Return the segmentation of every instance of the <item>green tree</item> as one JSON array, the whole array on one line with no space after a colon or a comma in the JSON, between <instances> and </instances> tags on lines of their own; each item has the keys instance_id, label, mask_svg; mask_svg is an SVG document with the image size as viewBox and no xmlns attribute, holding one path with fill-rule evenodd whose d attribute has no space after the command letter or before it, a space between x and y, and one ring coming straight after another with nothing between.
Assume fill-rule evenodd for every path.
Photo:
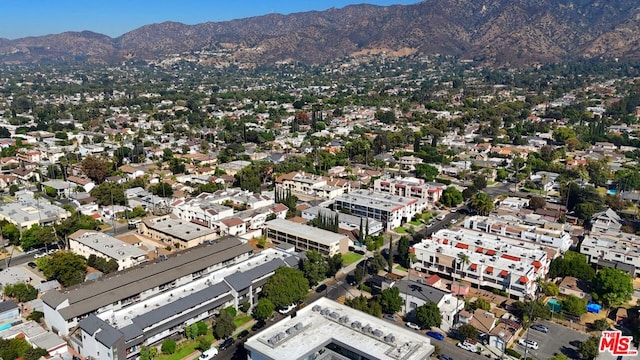
<instances>
[{"instance_id":1,"label":"green tree","mask_svg":"<svg viewBox=\"0 0 640 360\"><path fill-rule=\"evenodd\" d=\"M543 292L546 296L557 296L559 293L559 288L557 284L552 281L541 282L541 288Z\"/></svg>"},{"instance_id":2,"label":"green tree","mask_svg":"<svg viewBox=\"0 0 640 360\"><path fill-rule=\"evenodd\" d=\"M3 294L8 297L14 298L19 302L25 302L30 301L36 299L38 294L38 290L30 284L22 283L9 284L6 284L3 289Z\"/></svg>"},{"instance_id":3,"label":"green tree","mask_svg":"<svg viewBox=\"0 0 640 360\"><path fill-rule=\"evenodd\" d=\"M275 270L274 275L269 278L265 284L263 290L263 294L278 308L283 308L291 304L297 303L306 297L309 290L309 283L302 272L299 270L287 267L281 267Z\"/></svg>"},{"instance_id":4,"label":"green tree","mask_svg":"<svg viewBox=\"0 0 640 360\"><path fill-rule=\"evenodd\" d=\"M474 308L479 309L485 310L487 311L491 309L491 303L485 299L483 298L479 298L472 303L474 304L473 306Z\"/></svg>"},{"instance_id":5,"label":"green tree","mask_svg":"<svg viewBox=\"0 0 640 360\"><path fill-rule=\"evenodd\" d=\"M9 223L5 221L2 225L2 236L6 239L13 245L19 245L20 239L20 232L16 225Z\"/></svg>"},{"instance_id":6,"label":"green tree","mask_svg":"<svg viewBox=\"0 0 640 360\"><path fill-rule=\"evenodd\" d=\"M326 276L328 277L332 277L336 275L338 271L342 268L343 264L343 261L342 254L338 253L328 259L328 267Z\"/></svg>"},{"instance_id":7,"label":"green tree","mask_svg":"<svg viewBox=\"0 0 640 360\"><path fill-rule=\"evenodd\" d=\"M309 283L309 285L313 286L317 285L320 281L324 280L329 269L328 263L326 258L315 250L311 250L306 253L307 258L303 260L301 265L301 269Z\"/></svg>"},{"instance_id":8,"label":"green tree","mask_svg":"<svg viewBox=\"0 0 640 360\"><path fill-rule=\"evenodd\" d=\"M164 197L172 197L173 193L173 190L171 185L167 183L163 182L159 182L159 183L151 187L150 189L153 194L157 196Z\"/></svg>"},{"instance_id":9,"label":"green tree","mask_svg":"<svg viewBox=\"0 0 640 360\"><path fill-rule=\"evenodd\" d=\"M562 306L563 310L572 315L576 316L580 316L586 313L587 299L581 298L571 295L569 295L562 300Z\"/></svg>"},{"instance_id":10,"label":"green tree","mask_svg":"<svg viewBox=\"0 0 640 360\"><path fill-rule=\"evenodd\" d=\"M534 196L530 198L529 203L529 207L534 210L540 209L545 207L546 205L546 201L544 197L538 196Z\"/></svg>"},{"instance_id":11,"label":"green tree","mask_svg":"<svg viewBox=\"0 0 640 360\"><path fill-rule=\"evenodd\" d=\"M610 307L622 304L629 301L634 291L632 279L630 275L622 270L609 268L602 268L596 275L594 282L595 290L594 299L598 301L602 301L606 306Z\"/></svg>"},{"instance_id":12,"label":"green tree","mask_svg":"<svg viewBox=\"0 0 640 360\"><path fill-rule=\"evenodd\" d=\"M419 178L425 179L427 181L433 181L439 174L439 173L438 169L434 166L427 164L418 164L416 167L416 176Z\"/></svg>"},{"instance_id":13,"label":"green tree","mask_svg":"<svg viewBox=\"0 0 640 360\"><path fill-rule=\"evenodd\" d=\"M148 347L144 346L140 349L140 360L150 360L154 359L157 355L157 349L152 346Z\"/></svg>"},{"instance_id":14,"label":"green tree","mask_svg":"<svg viewBox=\"0 0 640 360\"><path fill-rule=\"evenodd\" d=\"M482 192L478 192L471 197L470 206L480 215L486 216L494 209L494 205L493 200L490 196Z\"/></svg>"},{"instance_id":15,"label":"green tree","mask_svg":"<svg viewBox=\"0 0 640 360\"><path fill-rule=\"evenodd\" d=\"M571 251L567 251L562 258L557 258L551 261L549 273L549 277L552 278L570 276L589 281L593 279L595 275L595 270L588 264L586 255Z\"/></svg>"},{"instance_id":16,"label":"green tree","mask_svg":"<svg viewBox=\"0 0 640 360\"><path fill-rule=\"evenodd\" d=\"M54 228L50 226L44 226L36 224L23 232L21 242L21 246L25 251L35 247L39 247L48 244L52 244L56 242L56 238Z\"/></svg>"},{"instance_id":17,"label":"green tree","mask_svg":"<svg viewBox=\"0 0 640 360\"><path fill-rule=\"evenodd\" d=\"M415 314L417 321L418 325L422 327L440 327L442 321L442 317L438 307L436 303L432 302L428 302L420 306L415 309Z\"/></svg>"},{"instance_id":18,"label":"green tree","mask_svg":"<svg viewBox=\"0 0 640 360\"><path fill-rule=\"evenodd\" d=\"M598 348L599 342L599 336L590 336L587 340L581 343L578 347L578 351L580 355L581 359L589 360L593 360L598 356L599 352Z\"/></svg>"},{"instance_id":19,"label":"green tree","mask_svg":"<svg viewBox=\"0 0 640 360\"><path fill-rule=\"evenodd\" d=\"M410 245L409 238L406 236L402 236L399 240L398 242L397 249L398 254L397 254L399 262L403 267L408 268L409 264L409 257Z\"/></svg>"},{"instance_id":20,"label":"green tree","mask_svg":"<svg viewBox=\"0 0 640 360\"><path fill-rule=\"evenodd\" d=\"M166 339L168 340L163 341L161 347L161 352L164 354L172 354L175 352L176 348L176 344L175 340L171 339Z\"/></svg>"},{"instance_id":21,"label":"green tree","mask_svg":"<svg viewBox=\"0 0 640 360\"><path fill-rule=\"evenodd\" d=\"M200 352L204 352L210 349L211 345L211 341L206 338L207 337L202 336L198 338L197 337L197 342L196 349L202 351Z\"/></svg>"},{"instance_id":22,"label":"green tree","mask_svg":"<svg viewBox=\"0 0 640 360\"><path fill-rule=\"evenodd\" d=\"M257 320L265 320L269 318L273 313L275 309L275 305L267 298L263 297L257 303L254 308L252 312L252 316Z\"/></svg>"},{"instance_id":23,"label":"green tree","mask_svg":"<svg viewBox=\"0 0 640 360\"><path fill-rule=\"evenodd\" d=\"M461 326L460 326L457 331L465 338L472 339L477 339L479 335L479 333L477 329L473 326L469 324L465 324Z\"/></svg>"},{"instance_id":24,"label":"green tree","mask_svg":"<svg viewBox=\"0 0 640 360\"><path fill-rule=\"evenodd\" d=\"M217 339L224 339L230 337L233 333L236 328L233 318L227 311L221 312L216 321L213 331Z\"/></svg>"},{"instance_id":25,"label":"green tree","mask_svg":"<svg viewBox=\"0 0 640 360\"><path fill-rule=\"evenodd\" d=\"M63 286L67 287L83 282L86 272L87 264L85 258L70 252L64 251L59 251L48 257L38 259L38 266L49 280L54 279L60 282Z\"/></svg>"},{"instance_id":26,"label":"green tree","mask_svg":"<svg viewBox=\"0 0 640 360\"><path fill-rule=\"evenodd\" d=\"M381 305L377 302L375 298L371 298L369 299L362 295L346 300L345 304L357 310L359 310L371 315L378 317L382 317L382 309Z\"/></svg>"},{"instance_id":27,"label":"green tree","mask_svg":"<svg viewBox=\"0 0 640 360\"><path fill-rule=\"evenodd\" d=\"M400 311L403 305L403 301L398 288L396 287L392 287L382 291L378 297L378 301L381 306L384 313L394 313Z\"/></svg>"},{"instance_id":28,"label":"green tree","mask_svg":"<svg viewBox=\"0 0 640 360\"><path fill-rule=\"evenodd\" d=\"M97 203L102 206L108 206L113 204L120 205L124 205L126 201L124 190L122 186L118 184L110 182L103 182L103 183L93 188L90 193L92 197L96 198Z\"/></svg>"},{"instance_id":29,"label":"green tree","mask_svg":"<svg viewBox=\"0 0 640 360\"><path fill-rule=\"evenodd\" d=\"M464 201L462 193L456 188L452 186L448 186L443 192L441 197L439 201L443 205L448 207L452 207L456 206L460 204Z\"/></svg>"}]
</instances>

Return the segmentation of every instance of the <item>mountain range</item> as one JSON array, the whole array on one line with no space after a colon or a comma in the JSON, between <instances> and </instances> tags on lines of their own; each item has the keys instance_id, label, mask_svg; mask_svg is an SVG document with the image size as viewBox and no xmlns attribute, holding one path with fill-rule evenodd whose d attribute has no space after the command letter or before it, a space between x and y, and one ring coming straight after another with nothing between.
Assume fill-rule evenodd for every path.
<instances>
[{"instance_id":1,"label":"mountain range","mask_svg":"<svg viewBox=\"0 0 640 360\"><path fill-rule=\"evenodd\" d=\"M365 4L285 15L275 14L222 22L210 22L193 25L169 22L143 26L116 38L88 31L72 32L11 40L0 38L0 63L78 62L111 63L126 59L159 60L178 54L222 51L229 61L263 64L291 60L309 63L321 63L345 56L384 52L398 55L415 53L452 55L493 64L529 64L598 57L619 58L640 58L640 0L426 0L412 5L377 6Z\"/></svg>"}]
</instances>

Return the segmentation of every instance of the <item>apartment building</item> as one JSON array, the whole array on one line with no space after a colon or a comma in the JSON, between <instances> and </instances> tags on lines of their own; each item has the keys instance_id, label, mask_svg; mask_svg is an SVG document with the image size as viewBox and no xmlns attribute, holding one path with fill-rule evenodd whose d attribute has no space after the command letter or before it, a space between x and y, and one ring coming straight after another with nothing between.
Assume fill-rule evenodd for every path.
<instances>
[{"instance_id":1,"label":"apartment building","mask_svg":"<svg viewBox=\"0 0 640 360\"><path fill-rule=\"evenodd\" d=\"M157 240L169 246L183 248L190 248L212 240L218 237L217 231L201 225L197 223L173 218L169 215L165 215L160 217L145 219L138 225L137 232L152 239Z\"/></svg>"},{"instance_id":2,"label":"apartment building","mask_svg":"<svg viewBox=\"0 0 640 360\"><path fill-rule=\"evenodd\" d=\"M395 196L390 194L377 192L366 190L356 190L346 194L342 194L335 199L334 205L334 209L343 212L347 212L353 215L370 218L382 222L387 230L392 230L411 220L413 216L425 210L428 204L425 199L421 199Z\"/></svg>"},{"instance_id":3,"label":"apartment building","mask_svg":"<svg viewBox=\"0 0 640 360\"><path fill-rule=\"evenodd\" d=\"M34 193L29 191L24 190L16 193L16 201L0 204L0 220L5 220L15 225L20 229L26 229L36 224L43 225L50 225L63 220L71 216L71 213L58 206L51 204L48 200L34 197Z\"/></svg>"},{"instance_id":4,"label":"apartment building","mask_svg":"<svg viewBox=\"0 0 640 360\"><path fill-rule=\"evenodd\" d=\"M244 345L247 352L247 359L257 360L262 359L346 359L415 360L428 359L435 350L429 338L422 334L346 306L326 298L321 298L297 311L295 317L287 317L248 339Z\"/></svg>"},{"instance_id":5,"label":"apartment building","mask_svg":"<svg viewBox=\"0 0 640 360\"><path fill-rule=\"evenodd\" d=\"M302 211L301 215L304 219L311 220L315 219L320 214L323 216L328 217L337 215L340 229L352 231L353 230L359 230L361 225L364 233L368 230L368 235L375 235L384 231L384 227L381 222L371 218L364 218L359 216L351 215L339 212L336 212L330 209L317 206Z\"/></svg>"},{"instance_id":6,"label":"apartment building","mask_svg":"<svg viewBox=\"0 0 640 360\"><path fill-rule=\"evenodd\" d=\"M572 245L573 241L569 233L564 230L564 224L545 222L540 225L528 225L523 222L519 222L513 221L513 218L509 221L494 217L480 216L472 216L466 218L463 226L468 229L480 231L499 236L522 240L558 249L563 252L568 250Z\"/></svg>"},{"instance_id":7,"label":"apartment building","mask_svg":"<svg viewBox=\"0 0 640 360\"><path fill-rule=\"evenodd\" d=\"M266 237L276 244L285 243L294 245L297 251L303 251L314 250L326 256L330 257L338 253L343 254L348 253L349 240L346 235L336 233L283 219L275 219L270 221L266 222L264 232Z\"/></svg>"},{"instance_id":8,"label":"apartment building","mask_svg":"<svg viewBox=\"0 0 640 360\"><path fill-rule=\"evenodd\" d=\"M632 234L621 232L612 232L610 233L592 233L584 237L580 247L580 253L586 255L589 262L597 265L620 269L628 272L634 277L640 269L640 237Z\"/></svg>"},{"instance_id":9,"label":"apartment building","mask_svg":"<svg viewBox=\"0 0 640 360\"><path fill-rule=\"evenodd\" d=\"M343 179L310 174L303 172L292 172L278 177L276 180L276 190L289 190L295 195L300 195L313 198L329 199L333 199L342 194L350 192L352 188L350 181Z\"/></svg>"},{"instance_id":10,"label":"apartment building","mask_svg":"<svg viewBox=\"0 0 640 360\"><path fill-rule=\"evenodd\" d=\"M69 338L71 346L84 356L96 359L128 359L137 357L141 347L156 344L173 335L184 331L186 325L212 317L221 309L230 306L239 307L243 302L255 303L264 283L280 266L297 266L299 259L293 254L275 249L268 249L255 255L250 247L233 237L226 237L214 243L200 246L187 251L108 276L97 281L81 284L65 291L50 291L43 296L44 308L47 325L55 332Z\"/></svg>"},{"instance_id":11,"label":"apartment building","mask_svg":"<svg viewBox=\"0 0 640 360\"><path fill-rule=\"evenodd\" d=\"M473 285L506 291L510 296L520 299L534 295L537 287L536 280L544 277L548 271L551 259L558 254L557 250L541 247L535 244L465 229L454 231L445 229L437 232L430 237L413 246L411 250L416 256L416 260L412 267L420 271L432 273L458 280L466 281Z\"/></svg>"},{"instance_id":12,"label":"apartment building","mask_svg":"<svg viewBox=\"0 0 640 360\"><path fill-rule=\"evenodd\" d=\"M117 239L104 233L88 230L79 230L68 236L68 242L70 250L77 254L87 257L94 255L103 258L108 261L114 259L118 264L118 269L121 270L135 266L147 260L147 252L137 247Z\"/></svg>"},{"instance_id":13,"label":"apartment building","mask_svg":"<svg viewBox=\"0 0 640 360\"><path fill-rule=\"evenodd\" d=\"M449 331L454 325L455 315L464 309L465 305L464 301L460 301L450 293L424 283L406 279L395 282L394 286L399 289L401 298L404 300L404 309L405 315L415 313L416 308L420 307L426 303L431 302L436 303L442 317L442 321L440 328L445 331Z\"/></svg>"},{"instance_id":14,"label":"apartment building","mask_svg":"<svg viewBox=\"0 0 640 360\"><path fill-rule=\"evenodd\" d=\"M397 196L413 198L424 199L433 204L439 201L443 191L446 187L444 184L429 182L413 177L393 177L385 176L374 181L374 191L382 193L386 193Z\"/></svg>"}]
</instances>

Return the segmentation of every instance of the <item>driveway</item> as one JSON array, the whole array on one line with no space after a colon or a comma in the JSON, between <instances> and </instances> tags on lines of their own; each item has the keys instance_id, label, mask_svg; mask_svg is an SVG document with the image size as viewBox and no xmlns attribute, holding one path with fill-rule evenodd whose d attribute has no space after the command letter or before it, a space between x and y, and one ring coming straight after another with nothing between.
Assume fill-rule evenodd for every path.
<instances>
[{"instance_id":1,"label":"driveway","mask_svg":"<svg viewBox=\"0 0 640 360\"><path fill-rule=\"evenodd\" d=\"M548 359L559 353L563 353L571 359L579 359L576 346L580 342L584 341L589 337L585 334L549 321L538 321L537 324L543 324L549 328L549 332L546 334L538 331L529 329L528 339L536 341L539 346L538 350L528 349L528 356L532 355L534 359ZM519 353L524 354L525 348L518 343L515 347ZM525 333L521 338L526 339L528 335Z\"/></svg>"}]
</instances>

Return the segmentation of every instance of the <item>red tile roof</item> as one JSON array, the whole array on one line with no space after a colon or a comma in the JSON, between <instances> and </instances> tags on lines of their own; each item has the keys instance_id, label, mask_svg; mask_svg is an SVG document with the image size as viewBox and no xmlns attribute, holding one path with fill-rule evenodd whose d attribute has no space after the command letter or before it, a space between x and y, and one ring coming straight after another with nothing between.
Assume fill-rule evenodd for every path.
<instances>
[{"instance_id":1,"label":"red tile roof","mask_svg":"<svg viewBox=\"0 0 640 360\"><path fill-rule=\"evenodd\" d=\"M502 270L500 273L500 276L503 277L507 277L509 274L510 273L506 270Z\"/></svg>"},{"instance_id":2,"label":"red tile roof","mask_svg":"<svg viewBox=\"0 0 640 360\"><path fill-rule=\"evenodd\" d=\"M469 247L469 245L462 243L457 243L455 247L457 248L464 249L468 249Z\"/></svg>"},{"instance_id":3,"label":"red tile roof","mask_svg":"<svg viewBox=\"0 0 640 360\"><path fill-rule=\"evenodd\" d=\"M520 261L521 259L518 257L506 254L503 254L501 257L508 260L516 261Z\"/></svg>"}]
</instances>

